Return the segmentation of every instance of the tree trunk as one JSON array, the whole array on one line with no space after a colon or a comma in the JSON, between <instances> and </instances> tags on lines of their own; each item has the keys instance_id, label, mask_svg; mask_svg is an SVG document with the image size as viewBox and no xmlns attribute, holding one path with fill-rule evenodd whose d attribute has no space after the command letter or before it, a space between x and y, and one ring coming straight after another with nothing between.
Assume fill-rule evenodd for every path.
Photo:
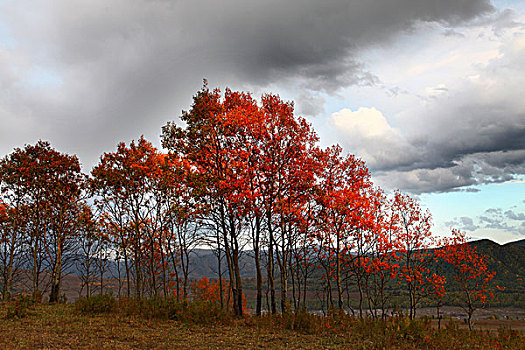
<instances>
[{"instance_id":1,"label":"tree trunk","mask_svg":"<svg viewBox=\"0 0 525 350\"><path fill-rule=\"evenodd\" d=\"M235 274L236 294L236 298L234 294L234 305L235 303L234 310L236 310L236 315L242 317L243 313L242 289L242 281L240 273L239 263L238 250L237 244L235 242L235 248L233 252L233 259Z\"/></svg>"},{"instance_id":2,"label":"tree trunk","mask_svg":"<svg viewBox=\"0 0 525 350\"><path fill-rule=\"evenodd\" d=\"M218 269L219 287L220 301L221 309L224 309L224 296L222 270L221 252L220 239L220 231L218 227L216 225L216 232L217 252L217 256L218 262L217 260Z\"/></svg>"},{"instance_id":3,"label":"tree trunk","mask_svg":"<svg viewBox=\"0 0 525 350\"><path fill-rule=\"evenodd\" d=\"M9 258L7 270L7 275L6 282L4 288L4 298L9 301L11 298L11 292L13 280L13 275L14 273L13 269L14 259L15 241L16 237L16 225L14 225L12 229L9 252Z\"/></svg>"},{"instance_id":4,"label":"tree trunk","mask_svg":"<svg viewBox=\"0 0 525 350\"><path fill-rule=\"evenodd\" d=\"M261 316L262 310L262 273L260 263L260 254L259 250L258 241L254 249L255 256L256 274L256 287L257 291L256 298L256 316Z\"/></svg>"},{"instance_id":5,"label":"tree trunk","mask_svg":"<svg viewBox=\"0 0 525 350\"><path fill-rule=\"evenodd\" d=\"M49 300L50 303L55 303L59 301L59 297L61 281L62 263L62 243L59 243L57 249L57 254L55 263L53 269L52 273L51 290Z\"/></svg>"},{"instance_id":6,"label":"tree trunk","mask_svg":"<svg viewBox=\"0 0 525 350\"><path fill-rule=\"evenodd\" d=\"M125 247L123 248L124 256L124 260L126 273L127 291L127 297L129 298L131 294L131 288L130 271L128 257L127 252Z\"/></svg>"},{"instance_id":7,"label":"tree trunk","mask_svg":"<svg viewBox=\"0 0 525 350\"><path fill-rule=\"evenodd\" d=\"M270 290L270 306L272 315L277 313L275 297L275 292L274 269L274 250L273 252L274 244L274 239L272 226L271 219L271 214L268 210L267 219L268 220L269 240L267 270L268 286Z\"/></svg>"},{"instance_id":8,"label":"tree trunk","mask_svg":"<svg viewBox=\"0 0 525 350\"><path fill-rule=\"evenodd\" d=\"M338 293L338 308L339 310L343 310L343 304L342 293L341 280L340 253L340 240L339 233L337 233L337 241L336 262L336 285Z\"/></svg>"}]
</instances>

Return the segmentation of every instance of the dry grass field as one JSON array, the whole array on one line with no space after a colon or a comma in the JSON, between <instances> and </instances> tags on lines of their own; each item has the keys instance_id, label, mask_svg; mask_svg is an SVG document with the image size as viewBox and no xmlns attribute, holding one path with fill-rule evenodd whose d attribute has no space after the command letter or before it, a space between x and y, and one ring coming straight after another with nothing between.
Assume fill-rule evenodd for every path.
<instances>
[{"instance_id":1,"label":"dry grass field","mask_svg":"<svg viewBox=\"0 0 525 350\"><path fill-rule=\"evenodd\" d=\"M442 331L437 331L427 323L402 320L380 324L368 321L362 322L354 319L332 320L317 317L292 320L295 326L291 327L290 319L268 317L261 319L253 317L237 320L232 319L214 324L178 321L125 314L118 312L85 315L81 313L72 305L59 304L55 305L43 304L31 305L19 315L13 315L14 304L0 304L0 349L211 349L448 349L525 349L525 339L523 333L524 321L500 320L479 320L477 325L492 330L470 332L463 329L461 322L449 320L445 322ZM522 332L509 331L509 328L518 329Z\"/></svg>"}]
</instances>

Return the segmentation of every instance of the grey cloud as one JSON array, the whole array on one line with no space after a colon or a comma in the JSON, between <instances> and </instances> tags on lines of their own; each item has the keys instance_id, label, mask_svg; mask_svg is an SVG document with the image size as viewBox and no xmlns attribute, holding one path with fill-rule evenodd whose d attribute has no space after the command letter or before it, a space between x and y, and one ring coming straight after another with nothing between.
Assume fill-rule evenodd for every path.
<instances>
[{"instance_id":1,"label":"grey cloud","mask_svg":"<svg viewBox=\"0 0 525 350\"><path fill-rule=\"evenodd\" d=\"M490 208L485 211L485 215L482 215L477 218L480 224L480 227L486 228L495 229L505 230L513 234L518 235L522 233L523 221L525 219L525 215L522 213L516 213L512 210L504 210L500 208ZM521 226L515 222L520 220Z\"/></svg>"},{"instance_id":2,"label":"grey cloud","mask_svg":"<svg viewBox=\"0 0 525 350\"><path fill-rule=\"evenodd\" d=\"M480 223L482 224L484 228L497 229L512 231L513 227L511 226L500 217L492 217L480 216L479 219Z\"/></svg>"},{"instance_id":3,"label":"grey cloud","mask_svg":"<svg viewBox=\"0 0 525 350\"><path fill-rule=\"evenodd\" d=\"M436 192L459 191L462 187L475 185L476 183L472 177L463 175L464 169L459 166L454 168L417 169L405 171L392 170L384 171L375 171L374 178L378 184L386 188L400 188L410 193L419 194L429 192Z\"/></svg>"},{"instance_id":4,"label":"grey cloud","mask_svg":"<svg viewBox=\"0 0 525 350\"><path fill-rule=\"evenodd\" d=\"M465 217L456 217L449 221L445 222L445 225L467 231L475 231L479 229L490 229L501 230L513 235L522 235L525 231L525 221L518 224L512 221L513 219L508 217L509 210L504 211L500 208L490 208L485 211L483 215L480 215L474 218L463 216Z\"/></svg>"},{"instance_id":5,"label":"grey cloud","mask_svg":"<svg viewBox=\"0 0 525 350\"><path fill-rule=\"evenodd\" d=\"M467 188L462 190L465 192L472 193L476 193L481 191L480 189L476 188Z\"/></svg>"},{"instance_id":6,"label":"grey cloud","mask_svg":"<svg viewBox=\"0 0 525 350\"><path fill-rule=\"evenodd\" d=\"M453 29L448 29L444 30L443 35L447 37L455 36L458 37L465 37L465 35L460 32L457 31Z\"/></svg>"},{"instance_id":7,"label":"grey cloud","mask_svg":"<svg viewBox=\"0 0 525 350\"><path fill-rule=\"evenodd\" d=\"M474 231L479 228L479 226L475 224L473 219L469 217L461 217L457 218L457 217L452 220L444 223L446 225L453 228L458 228L462 230L469 231Z\"/></svg>"},{"instance_id":8,"label":"grey cloud","mask_svg":"<svg viewBox=\"0 0 525 350\"><path fill-rule=\"evenodd\" d=\"M479 219L481 222L491 224L497 223L498 221L497 219L488 217L486 216L480 216Z\"/></svg>"},{"instance_id":9,"label":"grey cloud","mask_svg":"<svg viewBox=\"0 0 525 350\"><path fill-rule=\"evenodd\" d=\"M485 210L485 213L499 215L502 213L502 209L500 208L490 208Z\"/></svg>"},{"instance_id":10,"label":"grey cloud","mask_svg":"<svg viewBox=\"0 0 525 350\"><path fill-rule=\"evenodd\" d=\"M405 123L406 143L410 145L413 152L400 154L377 167L380 171L395 170L400 173L393 176L389 184L408 191L422 192L455 191L466 186L509 181L525 173L525 103L521 95L522 87L525 83L525 50L519 49L520 45L511 43L501 48L503 55L494 60L485 68L480 70L480 82L466 79L453 89L449 89L448 94L430 98L423 107L409 112ZM407 177L398 182L403 176Z\"/></svg>"},{"instance_id":11,"label":"grey cloud","mask_svg":"<svg viewBox=\"0 0 525 350\"><path fill-rule=\"evenodd\" d=\"M480 17L474 20L472 24L477 25L490 26L495 34L499 36L503 34L506 29L519 27L523 27L525 24L517 20L516 19L516 12L508 8L501 11L496 11L492 13L488 16Z\"/></svg>"},{"instance_id":12,"label":"grey cloud","mask_svg":"<svg viewBox=\"0 0 525 350\"><path fill-rule=\"evenodd\" d=\"M472 218L466 217L461 217L460 220L461 223L463 228L466 230L472 231L477 229L480 226L474 225Z\"/></svg>"},{"instance_id":13,"label":"grey cloud","mask_svg":"<svg viewBox=\"0 0 525 350\"><path fill-rule=\"evenodd\" d=\"M149 138L156 139L165 121L176 119L181 109L190 106L192 93L200 87L202 78L208 78L211 85L228 86L233 88L258 87L294 79L313 91L331 91L350 84L377 84L377 78L356 58L361 49L378 44L386 44L400 33L411 29L416 22L433 21L449 26L472 20L493 10L488 0L440 1L396 0L345 1L339 0L317 1L191 1L185 2L163 1L43 1L30 2L0 3L0 19L6 24L16 44L10 50L16 55L21 54L29 65L38 66L56 75L62 83L51 94L45 93L25 82L12 84L13 74L0 69L0 85L5 93L0 96L0 116L3 127L9 119L26 120L25 124L37 126L11 130L8 138L1 140L0 149L6 152L11 148L42 137L77 154L88 164L93 163L101 151L113 149L116 142L138 137L143 133ZM317 111L304 102L303 108L313 114Z\"/></svg>"},{"instance_id":14,"label":"grey cloud","mask_svg":"<svg viewBox=\"0 0 525 350\"><path fill-rule=\"evenodd\" d=\"M525 213L516 213L512 210L509 210L504 213L507 218L514 220L520 220L525 222Z\"/></svg>"},{"instance_id":15,"label":"grey cloud","mask_svg":"<svg viewBox=\"0 0 525 350\"><path fill-rule=\"evenodd\" d=\"M422 154L406 153L400 154L390 159L391 163L383 162L383 167L374 172L374 177L384 186L388 188L399 188L412 193L465 191L472 192L479 192L476 188L468 187L482 184L499 183L514 179L516 174L525 174L525 151L507 151L503 152L481 153L461 156L460 160L439 161L437 157L433 159L428 156L423 159L419 158Z\"/></svg>"},{"instance_id":16,"label":"grey cloud","mask_svg":"<svg viewBox=\"0 0 525 350\"><path fill-rule=\"evenodd\" d=\"M301 115L310 116L316 116L324 112L324 98L316 94L309 92L304 92L295 100L297 109L296 107L297 112Z\"/></svg>"}]
</instances>

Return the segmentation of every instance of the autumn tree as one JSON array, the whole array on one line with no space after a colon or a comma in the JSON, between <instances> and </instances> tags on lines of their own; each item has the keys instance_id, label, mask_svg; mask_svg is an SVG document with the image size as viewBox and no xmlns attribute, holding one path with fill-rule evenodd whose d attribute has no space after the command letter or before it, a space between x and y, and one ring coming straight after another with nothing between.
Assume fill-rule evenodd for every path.
<instances>
[{"instance_id":1,"label":"autumn tree","mask_svg":"<svg viewBox=\"0 0 525 350\"><path fill-rule=\"evenodd\" d=\"M295 310L306 310L307 306L307 292L309 280L313 274L316 266L315 261L315 242L312 236L316 229L316 205L313 193L310 193L309 200L304 201L301 206L299 206L295 209L293 220L295 224L296 234L295 238L291 243L291 247L292 253L290 265L290 273L292 288L293 305Z\"/></svg>"},{"instance_id":2,"label":"autumn tree","mask_svg":"<svg viewBox=\"0 0 525 350\"><path fill-rule=\"evenodd\" d=\"M305 206L310 197L314 181L314 168L312 164L313 150L318 139L310 124L303 118L294 116L294 106L292 102L284 102L276 95L263 95L261 102L261 109L264 115L264 131L262 136L259 171L259 193L264 214L264 218L268 239L267 254L267 275L271 300L271 312L276 313L275 298L274 261L278 262L280 274L281 294L281 311L286 312L288 299L287 292L288 273L290 261L292 254L292 243L296 238L296 219L300 210Z\"/></svg>"},{"instance_id":3,"label":"autumn tree","mask_svg":"<svg viewBox=\"0 0 525 350\"><path fill-rule=\"evenodd\" d=\"M371 186L369 171L361 160L351 155L345 157L341 155L342 149L336 146L326 150L320 168L317 200L319 204L319 226L318 235L324 236L319 242L324 243L319 246L325 253L325 257L328 261L325 265L326 277L334 280L337 293L337 308L343 310L343 269L349 265L353 259L359 259L367 254L366 247L368 241L364 234L370 231L365 228L370 218L366 208L367 204L366 190Z\"/></svg>"},{"instance_id":4,"label":"autumn tree","mask_svg":"<svg viewBox=\"0 0 525 350\"><path fill-rule=\"evenodd\" d=\"M80 296L85 289L85 295L89 298L93 293L93 286L97 277L97 252L101 247L99 246L101 231L91 207L84 203L79 207L77 245L80 257L76 260L77 270L80 272L81 286L79 293Z\"/></svg>"},{"instance_id":5,"label":"autumn tree","mask_svg":"<svg viewBox=\"0 0 525 350\"><path fill-rule=\"evenodd\" d=\"M1 160L0 165L0 188L1 192L0 207L1 223L2 275L2 294L3 298L9 300L11 295L11 291L15 272L15 266L22 252L20 250L24 239L23 235L29 224L28 216L26 215L29 211L29 205L34 204L34 199L31 195L32 183L32 164L29 154L32 146L27 146L25 150L17 149L12 153Z\"/></svg>"},{"instance_id":6,"label":"autumn tree","mask_svg":"<svg viewBox=\"0 0 525 350\"><path fill-rule=\"evenodd\" d=\"M17 232L13 228L12 224L13 212L6 204L0 201L0 277L1 295L2 299L6 300L10 299L11 290L16 270L16 265L15 254L20 254L19 250L21 241L17 236Z\"/></svg>"},{"instance_id":7,"label":"autumn tree","mask_svg":"<svg viewBox=\"0 0 525 350\"><path fill-rule=\"evenodd\" d=\"M13 232L19 232L21 225L25 225L26 243L30 249L32 258L33 278L33 293L37 293L42 262L42 248L45 243L46 254L51 270L51 281L50 302L58 301L60 288L64 253L67 253L76 231L75 225L76 221L77 205L80 201L84 177L80 169L80 165L77 157L61 153L53 149L48 142L39 141L35 146L28 145L23 149L18 148L12 153L3 159L0 165L1 173L2 193L18 214L14 216L13 227ZM19 214L23 208L25 210L22 218Z\"/></svg>"},{"instance_id":8,"label":"autumn tree","mask_svg":"<svg viewBox=\"0 0 525 350\"><path fill-rule=\"evenodd\" d=\"M191 110L182 114L181 119L187 124L186 128L182 128L173 123L168 123L163 129L163 145L176 155L187 158L200 176L201 190L201 196L206 198L214 229L220 232L227 262L234 303L233 307L236 315L242 315L242 282L240 272L239 259L244 242L242 233L246 224L245 215L246 211L242 204L245 186L240 182L243 178L245 164L242 160L237 158L240 154L235 152L234 143L245 125L237 125L235 121L241 116L257 111L257 106L255 102L248 94L236 93L227 90L223 101L219 90L211 91L205 86L195 97Z\"/></svg>"},{"instance_id":9,"label":"autumn tree","mask_svg":"<svg viewBox=\"0 0 525 350\"><path fill-rule=\"evenodd\" d=\"M437 252L439 257L452 267L452 277L455 281L460 305L467 314L468 329L472 329L472 314L479 308L484 306L494 296L489 287L495 273L489 270L487 265L486 258L478 252L476 246L469 242L464 232L457 230L452 230L452 236L449 244L446 245Z\"/></svg>"},{"instance_id":10,"label":"autumn tree","mask_svg":"<svg viewBox=\"0 0 525 350\"><path fill-rule=\"evenodd\" d=\"M373 188L367 194L367 211L368 220L367 224L359 234L361 243L356 244L366 246L365 254L356 253L355 264L359 265L354 270L359 290L363 290L366 295L370 315L375 318L386 318L386 312L391 295L389 291L399 272L399 261L398 253L400 249L400 242L396 239L395 228L387 196L378 188ZM361 305L360 301L360 315L362 315Z\"/></svg>"},{"instance_id":11,"label":"autumn tree","mask_svg":"<svg viewBox=\"0 0 525 350\"><path fill-rule=\"evenodd\" d=\"M21 255L22 251L21 229L21 225L18 225L18 230L15 230L13 224L16 224L18 213L0 200L0 275L1 297L5 300L9 300L11 295L12 286L22 261L16 257Z\"/></svg>"},{"instance_id":12,"label":"autumn tree","mask_svg":"<svg viewBox=\"0 0 525 350\"><path fill-rule=\"evenodd\" d=\"M138 297L142 296L146 290L146 282L150 281L148 288L150 293L157 294L157 268L158 260L164 258L158 254L163 248L162 236L167 226L165 201L161 194L162 168L163 157L153 145L142 137L137 142L133 141L128 146L121 142L117 147L116 152L103 154L99 163L92 171L91 188L96 197L96 204L101 212L118 253L123 256L124 260L128 297L131 292L131 281L133 281L134 295Z\"/></svg>"},{"instance_id":13,"label":"autumn tree","mask_svg":"<svg viewBox=\"0 0 525 350\"><path fill-rule=\"evenodd\" d=\"M202 216L206 214L207 206L201 199L199 181L201 177L193 171L188 161L173 154L168 154L163 158L162 169L162 175L158 184L159 197L165 202L166 207L165 214L166 218L165 222L167 226L163 226L164 240L166 247L166 258L171 262L175 276L176 292L177 298L187 298L188 294L190 266L190 255L201 241L200 232L203 220ZM180 285L182 280L182 288Z\"/></svg>"},{"instance_id":14,"label":"autumn tree","mask_svg":"<svg viewBox=\"0 0 525 350\"><path fill-rule=\"evenodd\" d=\"M423 211L418 202L412 198L397 191L394 195L391 206L392 206L393 225L395 225L396 236L399 246L400 263L399 278L404 282L408 296L408 306L409 316L411 319L415 317L418 304L425 295L426 290L425 286L426 278L430 273L430 269L432 261L432 253L428 250L434 247L433 237L431 231L431 215L428 210Z\"/></svg>"},{"instance_id":15,"label":"autumn tree","mask_svg":"<svg viewBox=\"0 0 525 350\"><path fill-rule=\"evenodd\" d=\"M59 153L55 151L51 153L53 165L47 167L54 170L52 174L52 184L47 186L48 192L46 193L48 200L48 215L50 222L46 245L52 268L51 287L49 302L55 302L59 301L63 268L66 264L67 254L71 252L75 249L75 238L79 229L78 223L82 208L81 201L82 189L85 177L80 170L80 165L76 156L71 156Z\"/></svg>"}]
</instances>

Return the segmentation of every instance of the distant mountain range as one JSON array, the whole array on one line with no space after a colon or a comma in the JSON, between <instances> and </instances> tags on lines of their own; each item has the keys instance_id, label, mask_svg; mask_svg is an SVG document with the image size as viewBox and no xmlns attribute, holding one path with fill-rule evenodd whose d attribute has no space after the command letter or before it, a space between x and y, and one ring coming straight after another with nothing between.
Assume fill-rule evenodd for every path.
<instances>
[{"instance_id":1,"label":"distant mountain range","mask_svg":"<svg viewBox=\"0 0 525 350\"><path fill-rule=\"evenodd\" d=\"M506 288L505 290L497 293L497 299L491 303L492 305L520 307L525 308L525 239L512 242L502 245L487 239L469 242L468 244L477 247L478 253L482 254L486 257L489 270L497 272L491 284L496 285ZM209 278L217 278L217 256L210 250L200 249L193 252L190 268L190 277L193 279L199 279L205 276ZM246 251L241 258L241 274L252 283L255 276L255 270L254 261L250 251ZM223 276L227 277L226 266L223 266ZM246 287L250 288L251 283Z\"/></svg>"},{"instance_id":2,"label":"distant mountain range","mask_svg":"<svg viewBox=\"0 0 525 350\"><path fill-rule=\"evenodd\" d=\"M490 304L496 306L511 306L525 308L525 239L501 245L490 240L484 239L467 243L477 247L477 251L486 257L489 269L497 273L491 284L505 287L504 292L498 292L498 299ZM196 249L191 253L190 260L189 278L193 280L200 279L206 276L211 279L219 278L216 252L210 249ZM241 273L244 279L243 283L248 294L254 293L256 271L252 251L244 251L240 257ZM116 263L110 262L109 271L106 278L116 278L117 274ZM69 293L73 298L78 288L80 281L75 282L71 280ZM74 275L80 275L79 271L72 266L68 278L79 279ZM226 262L223 258L221 269L223 277L228 278Z\"/></svg>"},{"instance_id":3,"label":"distant mountain range","mask_svg":"<svg viewBox=\"0 0 525 350\"><path fill-rule=\"evenodd\" d=\"M489 269L497 272L494 281L508 287L514 286L525 291L525 284L521 278L525 278L525 239L501 245L488 239L483 239L467 243L477 247L478 252L486 256ZM199 279L205 276L209 278L218 278L217 257L212 250L202 249L198 249L192 252L190 267L190 277L193 279ZM245 251L241 258L241 274L245 277L255 277L255 268L251 251ZM226 273L226 267L224 261L223 273Z\"/></svg>"},{"instance_id":4,"label":"distant mountain range","mask_svg":"<svg viewBox=\"0 0 525 350\"><path fill-rule=\"evenodd\" d=\"M501 245L488 239L484 239L468 243L477 247L478 252L482 254L486 257L489 269L497 273L492 283L497 284L506 288L504 293L520 294L525 302L525 239Z\"/></svg>"}]
</instances>

